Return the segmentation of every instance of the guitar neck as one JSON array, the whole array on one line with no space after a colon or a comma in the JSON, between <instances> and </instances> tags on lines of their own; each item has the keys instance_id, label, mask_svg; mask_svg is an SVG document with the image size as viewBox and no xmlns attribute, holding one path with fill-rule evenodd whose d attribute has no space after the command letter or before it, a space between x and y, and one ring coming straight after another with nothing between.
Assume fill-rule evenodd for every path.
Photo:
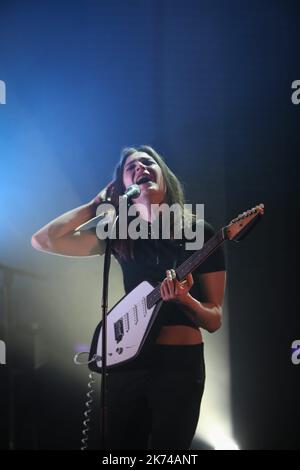
<instances>
[{"instance_id":1,"label":"guitar neck","mask_svg":"<svg viewBox=\"0 0 300 470\"><path fill-rule=\"evenodd\" d=\"M208 258L226 239L224 228L219 231L205 243L202 248L194 253L181 264L176 270L176 275L178 280L181 281L190 273L192 272ZM161 299L160 288L160 284L153 289L153 290L147 297L147 305L149 309Z\"/></svg>"}]
</instances>

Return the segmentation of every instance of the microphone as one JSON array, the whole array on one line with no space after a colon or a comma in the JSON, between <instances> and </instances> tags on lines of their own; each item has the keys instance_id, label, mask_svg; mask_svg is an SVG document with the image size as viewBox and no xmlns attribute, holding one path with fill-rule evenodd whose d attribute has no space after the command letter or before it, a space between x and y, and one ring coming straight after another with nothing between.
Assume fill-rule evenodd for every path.
<instances>
[{"instance_id":1,"label":"microphone","mask_svg":"<svg viewBox=\"0 0 300 470\"><path fill-rule=\"evenodd\" d=\"M76 229L75 227L75 232L82 231L86 231L91 229L96 228L99 222L102 221L102 223L108 222L110 220L108 212L104 212L91 219L77 227Z\"/></svg>"},{"instance_id":2,"label":"microphone","mask_svg":"<svg viewBox=\"0 0 300 470\"><path fill-rule=\"evenodd\" d=\"M75 231L84 231L92 229L97 227L97 224L102 220L102 224L111 220L112 213L116 213L113 210L107 211L107 204L111 207L111 203L106 203L102 205L102 208L106 211L99 214L95 217L82 224L75 229ZM129 202L130 200L139 196L141 192L140 186L136 184L132 184L127 188L125 192L120 198ZM101 210L101 204L99 207Z\"/></svg>"},{"instance_id":3,"label":"microphone","mask_svg":"<svg viewBox=\"0 0 300 470\"><path fill-rule=\"evenodd\" d=\"M132 199L136 198L141 194L141 190L138 184L132 184L127 188L125 192L121 197L126 199L129 201Z\"/></svg>"}]
</instances>

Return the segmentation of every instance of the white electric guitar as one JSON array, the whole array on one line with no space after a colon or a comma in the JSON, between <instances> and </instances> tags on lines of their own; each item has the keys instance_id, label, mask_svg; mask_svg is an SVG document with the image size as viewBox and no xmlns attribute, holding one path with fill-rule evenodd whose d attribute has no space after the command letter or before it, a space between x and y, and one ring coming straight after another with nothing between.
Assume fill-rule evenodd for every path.
<instances>
[{"instance_id":1,"label":"white electric guitar","mask_svg":"<svg viewBox=\"0 0 300 470\"><path fill-rule=\"evenodd\" d=\"M136 287L128 294L123 297L107 314L107 369L133 359L138 356L143 347L159 311L162 301L160 293L160 284L154 286L145 280ZM206 242L201 249L195 252L176 269L176 276L179 281L184 280L188 273L192 272L202 263L226 240L240 241L260 219L264 212L264 205L260 204L254 208L240 215L224 227ZM95 331L91 346L89 358L89 368L94 371L101 372L102 354L102 327L100 322Z\"/></svg>"}]
</instances>

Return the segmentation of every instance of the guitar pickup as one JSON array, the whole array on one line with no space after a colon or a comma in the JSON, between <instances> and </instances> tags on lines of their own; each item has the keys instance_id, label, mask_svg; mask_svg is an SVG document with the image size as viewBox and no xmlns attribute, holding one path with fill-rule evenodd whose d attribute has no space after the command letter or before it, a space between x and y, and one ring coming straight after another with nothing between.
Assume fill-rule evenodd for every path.
<instances>
[{"instance_id":1,"label":"guitar pickup","mask_svg":"<svg viewBox=\"0 0 300 470\"><path fill-rule=\"evenodd\" d=\"M124 330L123 319L119 319L118 321L114 323L114 327L115 339L118 344L122 339L124 335Z\"/></svg>"},{"instance_id":2,"label":"guitar pickup","mask_svg":"<svg viewBox=\"0 0 300 470\"><path fill-rule=\"evenodd\" d=\"M138 310L137 305L134 305L133 309L133 313L134 323L136 326L138 322Z\"/></svg>"},{"instance_id":3,"label":"guitar pickup","mask_svg":"<svg viewBox=\"0 0 300 470\"><path fill-rule=\"evenodd\" d=\"M123 316L124 320L125 328L126 333L128 333L129 329L129 314L128 312Z\"/></svg>"},{"instance_id":4,"label":"guitar pickup","mask_svg":"<svg viewBox=\"0 0 300 470\"><path fill-rule=\"evenodd\" d=\"M147 306L145 297L143 297L142 302L142 309L144 317L148 316L147 315Z\"/></svg>"}]
</instances>

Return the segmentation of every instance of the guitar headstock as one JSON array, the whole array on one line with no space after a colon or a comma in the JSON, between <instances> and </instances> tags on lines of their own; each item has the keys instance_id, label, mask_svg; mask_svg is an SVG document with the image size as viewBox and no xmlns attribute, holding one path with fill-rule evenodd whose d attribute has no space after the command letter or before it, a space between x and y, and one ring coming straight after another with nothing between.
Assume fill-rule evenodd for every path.
<instances>
[{"instance_id":1,"label":"guitar headstock","mask_svg":"<svg viewBox=\"0 0 300 470\"><path fill-rule=\"evenodd\" d=\"M237 242L244 238L259 220L264 213L264 204L260 204L255 207L239 215L237 218L233 219L225 229L226 233L226 237L230 240L236 241Z\"/></svg>"}]
</instances>

